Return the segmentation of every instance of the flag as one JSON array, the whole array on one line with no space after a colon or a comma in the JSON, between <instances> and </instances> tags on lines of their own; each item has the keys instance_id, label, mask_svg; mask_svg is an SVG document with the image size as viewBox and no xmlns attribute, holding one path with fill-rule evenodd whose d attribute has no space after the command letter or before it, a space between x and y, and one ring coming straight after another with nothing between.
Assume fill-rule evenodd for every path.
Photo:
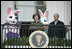
<instances>
[{"instance_id":1,"label":"flag","mask_svg":"<svg viewBox=\"0 0 72 49\"><path fill-rule=\"evenodd\" d=\"M16 0L14 3L14 10L17 10L16 4ZM18 18L18 14L15 14L17 17ZM18 21L18 19L16 20Z\"/></svg>"}]
</instances>

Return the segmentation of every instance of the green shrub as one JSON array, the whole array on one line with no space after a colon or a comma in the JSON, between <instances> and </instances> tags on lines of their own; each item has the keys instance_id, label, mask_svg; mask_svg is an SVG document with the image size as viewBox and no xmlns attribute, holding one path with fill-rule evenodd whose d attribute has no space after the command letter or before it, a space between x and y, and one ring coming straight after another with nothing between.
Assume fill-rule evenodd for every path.
<instances>
[{"instance_id":1,"label":"green shrub","mask_svg":"<svg viewBox=\"0 0 72 49\"><path fill-rule=\"evenodd\" d=\"M54 37L56 38L50 38L49 41L49 46L71 46L71 41L70 40L68 41L64 38L58 38Z\"/></svg>"},{"instance_id":2,"label":"green shrub","mask_svg":"<svg viewBox=\"0 0 72 49\"><path fill-rule=\"evenodd\" d=\"M5 41L4 42L2 45L3 48L5 45L29 45L29 41L28 37L21 37L23 38L19 37L21 38L15 38L9 39ZM49 38L49 42L48 46L71 46L71 41L67 41L66 39L62 38L58 38L54 37L56 38Z\"/></svg>"},{"instance_id":3,"label":"green shrub","mask_svg":"<svg viewBox=\"0 0 72 49\"><path fill-rule=\"evenodd\" d=\"M5 45L27 45L29 40L28 41L28 37L24 37L20 38L15 38L9 39L3 42L5 43L1 44L4 46Z\"/></svg>"}]
</instances>

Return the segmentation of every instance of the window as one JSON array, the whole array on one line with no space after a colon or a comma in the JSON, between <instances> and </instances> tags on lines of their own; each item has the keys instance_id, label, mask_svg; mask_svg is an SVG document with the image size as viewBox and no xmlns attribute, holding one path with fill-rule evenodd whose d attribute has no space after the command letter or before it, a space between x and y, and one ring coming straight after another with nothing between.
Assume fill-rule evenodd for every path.
<instances>
[{"instance_id":1,"label":"window","mask_svg":"<svg viewBox=\"0 0 72 49\"><path fill-rule=\"evenodd\" d=\"M18 21L33 21L33 17L32 19L33 14L38 13L37 11L38 9L42 9L43 12L45 8L42 7L44 6L42 1L16 1L16 6L18 10L19 8L20 12L18 15L18 19L19 17Z\"/></svg>"}]
</instances>

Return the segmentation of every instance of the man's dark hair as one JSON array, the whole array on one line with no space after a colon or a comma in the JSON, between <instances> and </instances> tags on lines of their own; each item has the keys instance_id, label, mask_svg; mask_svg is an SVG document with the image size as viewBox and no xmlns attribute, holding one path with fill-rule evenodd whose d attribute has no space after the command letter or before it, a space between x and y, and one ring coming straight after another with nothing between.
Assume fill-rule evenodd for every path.
<instances>
[{"instance_id":1,"label":"man's dark hair","mask_svg":"<svg viewBox=\"0 0 72 49\"><path fill-rule=\"evenodd\" d=\"M38 21L40 18L38 14L34 14L33 16L33 20L35 16L38 16Z\"/></svg>"}]
</instances>

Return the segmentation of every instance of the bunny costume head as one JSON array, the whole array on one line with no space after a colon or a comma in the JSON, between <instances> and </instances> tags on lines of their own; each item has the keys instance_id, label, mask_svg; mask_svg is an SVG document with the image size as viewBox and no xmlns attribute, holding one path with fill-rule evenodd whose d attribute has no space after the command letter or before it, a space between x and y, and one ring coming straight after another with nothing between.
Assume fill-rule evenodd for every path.
<instances>
[{"instance_id":1,"label":"bunny costume head","mask_svg":"<svg viewBox=\"0 0 72 49\"><path fill-rule=\"evenodd\" d=\"M47 8L43 15L42 11L39 9L38 10L40 17L40 22L44 24L48 24L48 11Z\"/></svg>"},{"instance_id":2,"label":"bunny costume head","mask_svg":"<svg viewBox=\"0 0 72 49\"><path fill-rule=\"evenodd\" d=\"M17 14L19 11L20 10L12 11L10 7L8 9L8 13L7 22L10 24L16 24L17 22L18 17L14 15Z\"/></svg>"}]
</instances>

